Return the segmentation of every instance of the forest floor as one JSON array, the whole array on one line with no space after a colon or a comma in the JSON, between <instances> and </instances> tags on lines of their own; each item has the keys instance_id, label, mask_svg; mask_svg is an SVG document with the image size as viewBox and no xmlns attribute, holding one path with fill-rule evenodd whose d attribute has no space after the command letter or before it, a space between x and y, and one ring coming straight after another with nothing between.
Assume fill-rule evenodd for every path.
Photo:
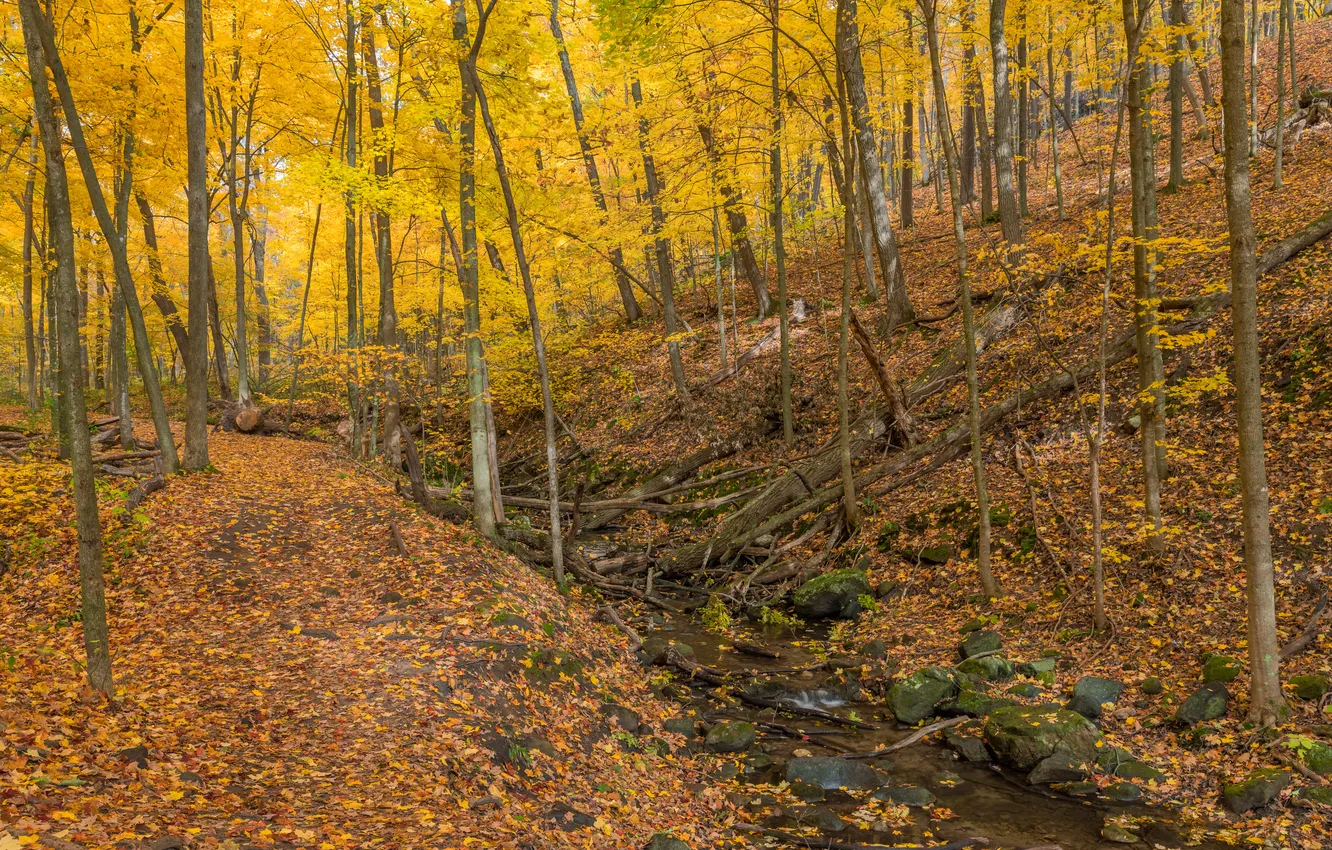
<instances>
[{"instance_id":1,"label":"forest floor","mask_svg":"<svg viewBox=\"0 0 1332 850\"><path fill-rule=\"evenodd\" d=\"M118 494L105 498L111 643L118 698L108 705L85 690L71 527L44 510L23 510L26 523L47 524L47 536L14 539L41 552L16 551L10 574L0 578L0 849L43 843L49 847L170 847L172 835L194 847L617 847L636 846L661 828L706 848L730 811L721 792L700 784L694 766L669 754L684 741L661 730L670 709L652 695L620 636L592 621L592 609L464 530L417 513L383 483L318 443L216 434L209 442L215 471L177 478L125 524ZM45 480L40 463L4 480L6 504L45 505L62 475ZM606 703L636 714L643 727L624 729Z\"/></svg>"}]
</instances>

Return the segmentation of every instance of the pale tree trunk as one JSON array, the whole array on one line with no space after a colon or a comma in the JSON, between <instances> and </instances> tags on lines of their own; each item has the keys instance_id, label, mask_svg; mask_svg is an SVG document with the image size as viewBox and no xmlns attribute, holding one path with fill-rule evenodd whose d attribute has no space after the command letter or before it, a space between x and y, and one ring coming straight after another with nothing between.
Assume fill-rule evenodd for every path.
<instances>
[{"instance_id":1,"label":"pale tree trunk","mask_svg":"<svg viewBox=\"0 0 1332 850\"><path fill-rule=\"evenodd\" d=\"M866 295L872 300L879 300L879 291L877 285L870 209L867 189L863 175L855 165L853 148L851 157L844 158L848 172L854 175L852 182L855 188L855 203L853 207L859 216L860 224L857 228L855 216L851 221L855 238L859 243L865 271ZM884 333L890 333L893 328L885 326Z\"/></svg>"},{"instance_id":2,"label":"pale tree trunk","mask_svg":"<svg viewBox=\"0 0 1332 850\"><path fill-rule=\"evenodd\" d=\"M232 74L233 100L228 120L230 139L227 160L228 211L232 233L233 265L236 313L235 322L235 345L237 365L237 399L242 407L251 406L249 363L248 317L246 293L245 226L248 217L248 202L250 189L251 151L251 134L258 80L257 76L246 103L243 132L241 127L242 105L238 99L240 95L241 55L238 46L233 51ZM237 21L233 10L232 26L233 38L237 37ZM239 170L239 162L242 152L246 155L244 171Z\"/></svg>"},{"instance_id":3,"label":"pale tree trunk","mask_svg":"<svg viewBox=\"0 0 1332 850\"><path fill-rule=\"evenodd\" d=\"M390 214L383 207L374 213L372 219L379 284L378 340L385 350L392 351L398 347L398 321L395 302ZM374 171L377 184L386 189L392 170L389 152L390 140L386 138L380 79L370 16L365 12L361 24L363 59L369 102L368 113L374 141ZM402 464L399 391L395 368L390 365L384 372L385 396L383 430L383 448L389 463L396 471Z\"/></svg>"},{"instance_id":4,"label":"pale tree trunk","mask_svg":"<svg viewBox=\"0 0 1332 850\"><path fill-rule=\"evenodd\" d=\"M1169 70L1170 133L1169 174L1166 191L1174 192L1184 185L1185 180L1183 172L1183 96L1185 39L1180 31L1173 39ZM1182 27L1184 2L1180 0L1171 0L1170 11L1170 24L1174 27Z\"/></svg>"},{"instance_id":5,"label":"pale tree trunk","mask_svg":"<svg viewBox=\"0 0 1332 850\"><path fill-rule=\"evenodd\" d=\"M718 209L714 202L712 213L712 235L716 292L718 327L718 345L721 370L726 370L728 363L727 340L727 332L725 316L723 290L722 255ZM716 183L714 173L714 189Z\"/></svg>"},{"instance_id":6,"label":"pale tree trunk","mask_svg":"<svg viewBox=\"0 0 1332 850\"><path fill-rule=\"evenodd\" d=\"M256 327L258 335L257 368L257 383L261 388L267 385L272 359L272 328L270 306L266 288L267 211L263 205L259 205L259 214L258 221L254 222L251 231L251 246L254 271L253 284L257 306Z\"/></svg>"},{"instance_id":7,"label":"pale tree trunk","mask_svg":"<svg viewBox=\"0 0 1332 850\"><path fill-rule=\"evenodd\" d=\"M1146 66L1141 64L1140 46L1149 5L1147 0L1123 0L1122 5L1127 48L1127 69L1125 87L1125 101L1128 115L1130 174L1131 179L1136 341L1138 356L1140 437L1145 510L1148 525L1147 546L1153 552L1163 551L1161 503L1161 469L1158 448L1163 442L1159 427L1155 362L1158 357L1153 259L1156 251L1149 243L1154 237L1154 176L1150 156L1150 134L1147 126L1148 116L1141 100Z\"/></svg>"},{"instance_id":8,"label":"pale tree trunk","mask_svg":"<svg viewBox=\"0 0 1332 850\"><path fill-rule=\"evenodd\" d=\"M584 112L572 65L565 43L559 16L558 0L550 0L550 23L570 104L586 174L598 209L601 213L601 224L606 225L608 209L595 156L589 137L584 129ZM626 272L622 248L616 243L609 252L617 285L628 321L632 323L641 318L641 309L637 301Z\"/></svg>"},{"instance_id":9,"label":"pale tree trunk","mask_svg":"<svg viewBox=\"0 0 1332 850\"><path fill-rule=\"evenodd\" d=\"M955 150L942 70L936 18L937 6L932 0L922 0L922 10L926 26L936 103L938 127L949 186L958 269L959 295L963 315L972 464L975 478L979 519L978 570L983 593L991 599L1000 596L1002 591L991 570L989 498L982 449L983 434L980 423L979 388L973 307L967 267L968 261Z\"/></svg>"},{"instance_id":10,"label":"pale tree trunk","mask_svg":"<svg viewBox=\"0 0 1332 850\"><path fill-rule=\"evenodd\" d=\"M792 407L792 382L784 228L783 183L781 153L782 114L779 78L779 0L768 0L771 19L771 72L770 76L773 118L773 136L770 151L770 163L772 203L771 217L778 288L779 331L780 341L780 385L783 437L787 447L793 446L795 441Z\"/></svg>"},{"instance_id":11,"label":"pale tree trunk","mask_svg":"<svg viewBox=\"0 0 1332 850\"><path fill-rule=\"evenodd\" d=\"M1285 111L1285 57L1286 35L1289 28L1285 0L1278 0L1278 19L1277 82L1277 117L1273 140L1275 151L1274 157L1273 190L1283 189L1283 158Z\"/></svg>"},{"instance_id":12,"label":"pale tree trunk","mask_svg":"<svg viewBox=\"0 0 1332 850\"><path fill-rule=\"evenodd\" d=\"M1246 580L1248 649L1251 669L1250 698L1250 719L1262 725L1272 725L1289 713L1280 686L1273 564L1269 523L1269 505L1262 414L1260 354L1257 321L1256 239L1252 220L1244 95L1244 47L1243 0L1220 0L1222 99L1224 122L1225 192L1229 237L1230 277L1232 297L1233 365L1236 394Z\"/></svg>"},{"instance_id":13,"label":"pale tree trunk","mask_svg":"<svg viewBox=\"0 0 1332 850\"><path fill-rule=\"evenodd\" d=\"M861 57L861 49L857 20L857 0L839 0L837 8L836 43L846 87L851 116L856 133L856 149L859 165L867 186L871 213L870 219L876 244L880 270L880 281L887 296L884 320L885 327L891 328L914 318L914 311L907 293L895 235L890 219L877 148L873 133Z\"/></svg>"},{"instance_id":14,"label":"pale tree trunk","mask_svg":"<svg viewBox=\"0 0 1332 850\"><path fill-rule=\"evenodd\" d=\"M988 222L993 214L993 152L983 83L973 56L973 61L967 65L968 74L972 78L975 104L974 109L981 177L981 209L982 219Z\"/></svg>"},{"instance_id":15,"label":"pale tree trunk","mask_svg":"<svg viewBox=\"0 0 1332 850\"><path fill-rule=\"evenodd\" d=\"M1259 0L1250 0L1249 45L1249 93L1250 97L1249 120L1249 157L1258 156L1259 146L1259 97L1260 83L1259 52L1260 29ZM1223 6L1225 0L1220 0Z\"/></svg>"},{"instance_id":16,"label":"pale tree trunk","mask_svg":"<svg viewBox=\"0 0 1332 850\"><path fill-rule=\"evenodd\" d=\"M913 191L915 177L913 165L913 133L915 118L915 97L916 89L914 72L907 77L907 93L903 103L903 122L902 129L900 191L900 226L905 229L914 226ZM906 19L906 55L911 55L914 49L914 42L911 13L909 9L904 12Z\"/></svg>"},{"instance_id":17,"label":"pale tree trunk","mask_svg":"<svg viewBox=\"0 0 1332 850\"><path fill-rule=\"evenodd\" d=\"M310 249L308 257L297 332L293 346L292 367L289 401L284 423L284 432L289 432L292 418L295 400L299 383L300 357L307 315L317 242L322 213L322 202L316 206L316 213L312 228Z\"/></svg>"},{"instance_id":18,"label":"pale tree trunk","mask_svg":"<svg viewBox=\"0 0 1332 850\"><path fill-rule=\"evenodd\" d=\"M56 296L60 339L61 379L64 397L63 408L69 434L73 497L75 503L81 595L81 613L89 686L110 697L113 687L104 585L101 531L85 399L79 358L80 346L77 321L78 297L75 275L75 254L68 181L63 157L61 133L50 97L43 56L46 38L39 39L39 29L46 24L36 0L19 0L36 118L45 154L45 194L52 226L47 236L57 258ZM55 58L52 49L45 58L48 62Z\"/></svg>"},{"instance_id":19,"label":"pale tree trunk","mask_svg":"<svg viewBox=\"0 0 1332 850\"><path fill-rule=\"evenodd\" d=\"M1059 133L1056 121L1056 112L1054 58L1054 29L1052 9L1047 11L1048 32L1047 55L1047 75L1050 96L1048 98L1052 165L1057 207L1057 219L1062 222L1065 218L1064 199L1059 152Z\"/></svg>"},{"instance_id":20,"label":"pale tree trunk","mask_svg":"<svg viewBox=\"0 0 1332 850\"><path fill-rule=\"evenodd\" d=\"M206 102L204 89L203 0L185 0L185 69L188 205L188 353L185 358L187 402L185 469L200 470L209 464L207 437L209 293L211 289L211 263L208 252L209 204L208 196Z\"/></svg>"},{"instance_id":21,"label":"pale tree trunk","mask_svg":"<svg viewBox=\"0 0 1332 850\"><path fill-rule=\"evenodd\" d=\"M461 91L461 117L459 125L460 156L458 185L459 189L462 272L460 279L464 305L463 313L467 378L473 491L472 510L475 524L484 537L495 538L496 524L504 518L495 508L495 495L500 481L491 475L491 446L487 424L487 384L485 378L485 355L480 335L479 274L475 198L475 139L476 97L472 69L476 54L471 52L466 11L466 0L454 0L454 37L460 48L459 67Z\"/></svg>"},{"instance_id":22,"label":"pale tree trunk","mask_svg":"<svg viewBox=\"0 0 1332 850\"><path fill-rule=\"evenodd\" d=\"M24 327L24 341L26 360L26 376L27 408L30 413L36 412L39 406L38 361L34 327L33 277L35 238L34 213L37 155L39 144L39 133L33 133L30 146L29 167L25 183L23 202L24 228L22 254L22 304Z\"/></svg>"},{"instance_id":23,"label":"pale tree trunk","mask_svg":"<svg viewBox=\"0 0 1332 850\"><path fill-rule=\"evenodd\" d=\"M994 146L997 192L1001 227L1005 241L1012 247L1021 245L1024 241L1020 212L1015 192L1012 135L1012 100L1009 78L1009 56L1005 33L1006 0L991 0L991 51L993 63L994 105Z\"/></svg>"},{"instance_id":24,"label":"pale tree trunk","mask_svg":"<svg viewBox=\"0 0 1332 850\"><path fill-rule=\"evenodd\" d=\"M1029 217L1028 192L1028 139L1030 127L1029 112L1029 94L1030 86L1025 74L1028 64L1028 40L1026 30L1027 12L1025 4L1026 0L1019 0L1018 8L1021 19L1021 36L1018 42L1016 59L1023 76L1018 83L1017 140L1017 187L1018 205L1022 218Z\"/></svg>"},{"instance_id":25,"label":"pale tree trunk","mask_svg":"<svg viewBox=\"0 0 1332 850\"><path fill-rule=\"evenodd\" d=\"M143 316L128 261L123 226L118 228L109 208L84 137L82 125L69 82L57 51L52 33L39 15L33 18L32 24L38 33L62 103L71 144L78 159L93 212L113 257L116 280L126 304L133 329L139 368L148 397L164 469L169 475L179 471L179 462ZM116 206L122 222L126 221L129 187L132 177L128 161L133 149L131 136L127 136L123 197Z\"/></svg>"},{"instance_id":26,"label":"pale tree trunk","mask_svg":"<svg viewBox=\"0 0 1332 850\"><path fill-rule=\"evenodd\" d=\"M502 145L490 112L484 90L475 69L475 56L483 40L487 19L483 14L478 24L478 30L472 50L472 59L468 67L485 127L490 140L507 212L509 228L524 291L542 395L545 424L547 479L550 507L549 513L552 567L557 586L565 581L559 498L557 439L555 413L544 341L531 273L522 238L518 212L504 159Z\"/></svg>"},{"instance_id":27,"label":"pale tree trunk","mask_svg":"<svg viewBox=\"0 0 1332 850\"><path fill-rule=\"evenodd\" d=\"M678 336L677 318L674 300L674 273L670 250L670 239L664 235L665 217L660 198L661 188L649 142L649 127L647 119L641 112L643 100L640 82L636 78L631 85L631 93L635 108L640 112L638 127L639 146L643 160L646 186L645 199L651 208L656 263L666 328L667 345L671 371L679 401L683 404L689 403L690 396L684 375Z\"/></svg>"},{"instance_id":28,"label":"pale tree trunk","mask_svg":"<svg viewBox=\"0 0 1332 850\"><path fill-rule=\"evenodd\" d=\"M841 116L842 157L845 164L843 180L842 288L839 325L837 402L838 408L838 433L844 518L848 529L856 528L860 521L852 460L848 384L850 317L852 309L852 279L855 262L856 218L853 202L853 196L865 194L856 190L856 170L853 148L853 129L848 111L844 74L838 73L838 98ZM866 275L873 276L872 264L866 256ZM910 181L903 183L903 193L910 194Z\"/></svg>"},{"instance_id":29,"label":"pale tree trunk","mask_svg":"<svg viewBox=\"0 0 1332 850\"><path fill-rule=\"evenodd\" d=\"M347 328L346 343L353 369L358 365L358 350L361 344L360 313L359 307L361 282L358 234L358 219L357 200L354 190L348 189L344 195L345 208L344 227L344 263L347 282L346 295ZM359 118L360 112L357 58L358 32L358 16L354 0L346 0L344 56L346 82L344 112L346 118L345 149L345 163L350 173L357 171ZM351 424L351 451L358 456L363 456L363 439L361 409L363 400L354 372L347 385L349 413Z\"/></svg>"}]
</instances>

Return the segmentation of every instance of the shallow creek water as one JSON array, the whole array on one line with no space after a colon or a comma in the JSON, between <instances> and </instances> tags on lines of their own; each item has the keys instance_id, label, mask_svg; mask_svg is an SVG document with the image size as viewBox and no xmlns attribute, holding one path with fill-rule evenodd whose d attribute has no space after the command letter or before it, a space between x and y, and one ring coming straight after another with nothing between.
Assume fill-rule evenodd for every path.
<instances>
[{"instance_id":1,"label":"shallow creek water","mask_svg":"<svg viewBox=\"0 0 1332 850\"><path fill-rule=\"evenodd\" d=\"M868 763L886 772L891 785L927 788L954 817L932 818L930 810L912 808L910 823L884 831L859 829L854 814L862 803L846 798L814 805L830 809L852 826L828 837L841 842L936 845L973 836L988 837L990 848L1029 848L1057 843L1064 850L1102 850L1118 845L1101 837L1107 819L1120 824L1136 820L1140 847L1212 847L1220 845L1189 841L1191 830L1169 806L1113 803L1101 799L1079 800L1025 784L1022 775L963 761L934 737ZM708 699L713 689L695 684L690 689L694 709L706 720L738 719L779 724L813 734L802 740L760 729L760 743L772 758L774 766L737 778L750 793L747 808L762 825L774 814L795 818L795 822L775 819L771 823L793 831L812 814L804 804L777 803L772 796L773 786L783 782L786 762L794 754L824 756L869 752L904 739L912 730L898 724L884 704L867 695L862 702L842 702L820 686L829 673L805 672L754 678L756 682L777 679L795 687L809 703L843 717L876 725L875 731L846 728L812 717L798 717L740 704L722 704ZM815 665L827 634L815 628L773 634L739 628L733 636L780 653L778 660L740 654L728 648L731 642L682 617L668 621L642 636L654 635L691 646L699 663L731 672L784 670Z\"/></svg>"}]
</instances>

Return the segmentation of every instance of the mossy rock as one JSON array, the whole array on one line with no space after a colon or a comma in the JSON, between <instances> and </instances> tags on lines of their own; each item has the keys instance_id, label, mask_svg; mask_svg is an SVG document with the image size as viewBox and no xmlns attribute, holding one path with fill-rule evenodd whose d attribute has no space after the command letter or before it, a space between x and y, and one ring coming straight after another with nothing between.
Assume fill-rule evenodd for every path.
<instances>
[{"instance_id":1,"label":"mossy rock","mask_svg":"<svg viewBox=\"0 0 1332 850\"><path fill-rule=\"evenodd\" d=\"M913 786L891 786L878 789L872 795L873 799L911 808L929 808L935 801L935 796L926 789Z\"/></svg>"},{"instance_id":2,"label":"mossy rock","mask_svg":"<svg viewBox=\"0 0 1332 850\"><path fill-rule=\"evenodd\" d=\"M1180 705L1175 714L1176 722L1184 726L1191 726L1220 718L1226 714L1230 697L1223 682L1210 682L1199 688Z\"/></svg>"},{"instance_id":3,"label":"mossy rock","mask_svg":"<svg viewBox=\"0 0 1332 850\"><path fill-rule=\"evenodd\" d=\"M963 687L955 698L945 701L938 706L940 713L959 715L964 715L976 718L984 718L1001 708L1016 705L1013 700L1000 697L993 697L983 692L967 687Z\"/></svg>"},{"instance_id":4,"label":"mossy rock","mask_svg":"<svg viewBox=\"0 0 1332 850\"><path fill-rule=\"evenodd\" d=\"M1318 742L1301 752L1301 760L1309 769L1322 776L1332 776L1332 746Z\"/></svg>"},{"instance_id":5,"label":"mossy rock","mask_svg":"<svg viewBox=\"0 0 1332 850\"><path fill-rule=\"evenodd\" d=\"M1103 793L1106 798L1115 802L1128 803L1139 801L1143 796L1142 791L1138 786L1128 782L1116 782L1106 787Z\"/></svg>"},{"instance_id":6,"label":"mossy rock","mask_svg":"<svg viewBox=\"0 0 1332 850\"><path fill-rule=\"evenodd\" d=\"M920 564L939 566L946 565L953 557L953 548L945 543L938 545L925 547L907 552L907 558Z\"/></svg>"},{"instance_id":7,"label":"mossy rock","mask_svg":"<svg viewBox=\"0 0 1332 850\"><path fill-rule=\"evenodd\" d=\"M1016 674L1037 680L1046 687L1052 687L1056 680L1056 671L1058 659L1054 657L1046 657L1018 664L1016 668Z\"/></svg>"},{"instance_id":8,"label":"mossy rock","mask_svg":"<svg viewBox=\"0 0 1332 850\"><path fill-rule=\"evenodd\" d=\"M1020 770L1030 770L1060 749L1076 762L1089 763L1095 759L1100 733L1092 723L1081 715L1054 705L1012 706L999 709L990 715L984 729L985 741L1001 762Z\"/></svg>"},{"instance_id":9,"label":"mossy rock","mask_svg":"<svg viewBox=\"0 0 1332 850\"><path fill-rule=\"evenodd\" d=\"M1009 661L998 656L987 656L982 658L968 658L956 667L959 672L982 681L1002 681L1012 678L1014 674L1014 665Z\"/></svg>"},{"instance_id":10,"label":"mossy rock","mask_svg":"<svg viewBox=\"0 0 1332 850\"><path fill-rule=\"evenodd\" d=\"M828 790L843 788L850 790L874 790L883 784L881 774L865 763L844 758L811 756L794 758L788 764L786 774L787 782L801 781Z\"/></svg>"},{"instance_id":11,"label":"mossy rock","mask_svg":"<svg viewBox=\"0 0 1332 850\"><path fill-rule=\"evenodd\" d=\"M958 643L959 658L965 661L983 653L996 652L1002 648L1002 639L998 633L991 630L977 630L969 632L964 639Z\"/></svg>"},{"instance_id":12,"label":"mossy rock","mask_svg":"<svg viewBox=\"0 0 1332 850\"><path fill-rule=\"evenodd\" d=\"M1225 785L1222 791L1223 804L1231 813L1242 814L1271 803L1291 781L1291 771L1283 768L1263 768L1253 771L1244 781Z\"/></svg>"},{"instance_id":13,"label":"mossy rock","mask_svg":"<svg viewBox=\"0 0 1332 850\"><path fill-rule=\"evenodd\" d=\"M1205 660L1203 667L1202 678L1205 683L1217 682L1228 683L1234 681L1239 675L1242 670L1241 662L1237 659L1229 656L1219 655L1212 655Z\"/></svg>"},{"instance_id":14,"label":"mossy rock","mask_svg":"<svg viewBox=\"0 0 1332 850\"><path fill-rule=\"evenodd\" d=\"M1046 693L1045 689L1031 683L1024 682L1015 684L1008 688L1006 692L1025 699L1033 699L1041 697Z\"/></svg>"},{"instance_id":15,"label":"mossy rock","mask_svg":"<svg viewBox=\"0 0 1332 850\"><path fill-rule=\"evenodd\" d=\"M1149 677L1140 684L1141 693L1151 696L1159 695L1164 692L1164 687L1160 679L1156 677Z\"/></svg>"},{"instance_id":16,"label":"mossy rock","mask_svg":"<svg viewBox=\"0 0 1332 850\"><path fill-rule=\"evenodd\" d=\"M1130 760L1120 764L1112 771L1112 775L1124 779L1141 781L1150 784L1162 783L1166 777L1164 773L1140 761Z\"/></svg>"},{"instance_id":17,"label":"mossy rock","mask_svg":"<svg viewBox=\"0 0 1332 850\"><path fill-rule=\"evenodd\" d=\"M1294 676L1289 679L1290 684L1294 687L1296 697L1303 700L1314 701L1320 700L1330 690L1329 677L1319 674L1307 675Z\"/></svg>"},{"instance_id":18,"label":"mossy rock","mask_svg":"<svg viewBox=\"0 0 1332 850\"><path fill-rule=\"evenodd\" d=\"M871 595L872 588L864 572L854 569L843 569L828 572L802 584L793 594L792 603L797 615L807 620L839 617L846 618L853 617L861 611L859 597Z\"/></svg>"},{"instance_id":19,"label":"mossy rock","mask_svg":"<svg viewBox=\"0 0 1332 850\"><path fill-rule=\"evenodd\" d=\"M681 840L662 833L656 833L645 846L644 850L690 850L688 844Z\"/></svg>"},{"instance_id":20,"label":"mossy rock","mask_svg":"<svg viewBox=\"0 0 1332 850\"><path fill-rule=\"evenodd\" d=\"M1294 792L1293 797L1321 806L1332 808L1332 786L1318 786L1316 787L1304 787Z\"/></svg>"},{"instance_id":21,"label":"mossy rock","mask_svg":"<svg viewBox=\"0 0 1332 850\"><path fill-rule=\"evenodd\" d=\"M757 731L753 724L741 721L724 721L715 725L708 733L705 739L705 746L708 751L714 753L737 753L746 751L757 741Z\"/></svg>"},{"instance_id":22,"label":"mossy rock","mask_svg":"<svg viewBox=\"0 0 1332 850\"><path fill-rule=\"evenodd\" d=\"M943 668L929 667L920 670L890 688L886 701L889 708L900 722L913 725L930 716L939 704L957 695L959 691L954 672Z\"/></svg>"}]
</instances>

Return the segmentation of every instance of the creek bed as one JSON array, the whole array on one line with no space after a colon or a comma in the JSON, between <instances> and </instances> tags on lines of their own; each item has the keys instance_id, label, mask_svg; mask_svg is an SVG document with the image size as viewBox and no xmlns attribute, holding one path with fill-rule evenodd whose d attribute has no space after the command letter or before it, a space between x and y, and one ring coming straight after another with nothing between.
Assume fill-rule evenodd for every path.
<instances>
[{"instance_id":1,"label":"creek bed","mask_svg":"<svg viewBox=\"0 0 1332 850\"><path fill-rule=\"evenodd\" d=\"M862 829L855 812L864 803L839 792L830 792L828 802L792 803L790 795L773 796L785 779L785 764L796 755L835 756L846 753L867 753L903 740L914 730L898 723L885 705L870 695L844 701L829 672L772 673L817 664L828 633L817 627L773 631L739 627L724 637L680 616L642 633L691 646L698 664L740 675L753 671L774 675L753 677L756 682L779 680L788 685L786 696L798 705L820 708L840 717L874 725L874 730L850 728L815 717L793 715L713 697L714 688L680 678L690 691L684 702L706 721L746 720L760 727L759 741L773 765L748 772L727 767L744 764L744 756L716 756L718 778L739 784L735 794L755 822L802 834L813 819L830 811L849 825L841 831L821 833L836 841L888 845L936 845L977 835L989 839L989 848L1025 848L1056 844L1064 850L1090 850L1118 846L1102 836L1107 824L1137 823L1138 847L1219 847L1210 843L1190 844L1188 837L1193 828L1170 806L1114 803L1101 799L1078 799L1026 784L1024 776L992 765L968 763L937 741L937 735L878 759L863 760L886 774L891 787L910 786L928 790L936 799L932 806L949 810L953 816L935 817L929 808L911 808L909 823L892 822L888 830ZM780 654L777 659L741 654L728 648L736 638ZM811 734L799 740L764 725L777 724Z\"/></svg>"}]
</instances>

